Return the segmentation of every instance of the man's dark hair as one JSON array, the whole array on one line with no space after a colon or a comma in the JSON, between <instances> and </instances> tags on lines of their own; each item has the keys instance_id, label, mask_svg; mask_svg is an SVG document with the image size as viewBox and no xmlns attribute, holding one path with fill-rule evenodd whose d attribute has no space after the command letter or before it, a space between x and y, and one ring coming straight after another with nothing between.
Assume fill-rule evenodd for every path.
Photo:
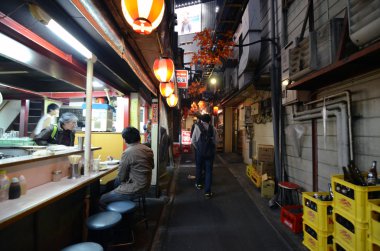
<instances>
[{"instance_id":1,"label":"man's dark hair","mask_svg":"<svg viewBox=\"0 0 380 251\"><path fill-rule=\"evenodd\" d=\"M138 143L141 141L140 134L140 133L136 128L132 127L126 127L122 132L122 136L124 140L125 140L127 144Z\"/></svg>"},{"instance_id":2,"label":"man's dark hair","mask_svg":"<svg viewBox=\"0 0 380 251\"><path fill-rule=\"evenodd\" d=\"M59 109L59 106L57 104L53 103L52 103L48 105L47 108L47 113L49 113L51 111Z\"/></svg>"},{"instance_id":3,"label":"man's dark hair","mask_svg":"<svg viewBox=\"0 0 380 251\"><path fill-rule=\"evenodd\" d=\"M209 123L211 120L211 116L208 114L203 114L201 118L200 119L204 122Z\"/></svg>"}]
</instances>

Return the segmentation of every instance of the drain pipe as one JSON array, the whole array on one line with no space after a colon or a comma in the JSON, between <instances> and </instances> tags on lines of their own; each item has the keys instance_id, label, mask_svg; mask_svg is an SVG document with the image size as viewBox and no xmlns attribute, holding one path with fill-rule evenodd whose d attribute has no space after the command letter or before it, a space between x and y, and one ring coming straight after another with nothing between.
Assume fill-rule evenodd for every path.
<instances>
[{"instance_id":1,"label":"drain pipe","mask_svg":"<svg viewBox=\"0 0 380 251\"><path fill-rule=\"evenodd\" d=\"M347 117L347 113L345 105L340 104L334 107L339 109L331 109L327 110L328 116L335 116L337 123L337 134L338 154L338 164L340 167L348 164L350 159L349 148ZM316 113L312 114L308 114L300 116L293 118L294 121L304 121L314 119L318 119L322 118L322 113Z\"/></svg>"}]
</instances>

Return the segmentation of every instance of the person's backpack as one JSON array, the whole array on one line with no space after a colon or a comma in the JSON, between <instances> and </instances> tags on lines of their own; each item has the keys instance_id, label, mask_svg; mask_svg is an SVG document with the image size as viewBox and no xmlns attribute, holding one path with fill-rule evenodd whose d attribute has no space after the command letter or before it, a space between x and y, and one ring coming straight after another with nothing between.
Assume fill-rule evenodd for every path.
<instances>
[{"instance_id":1,"label":"person's backpack","mask_svg":"<svg viewBox=\"0 0 380 251\"><path fill-rule=\"evenodd\" d=\"M202 124L198 123L197 125L200 129L201 133L200 137L196 144L197 144L197 154L199 154L204 158L213 158L215 154L214 134L214 132L213 128L210 124L207 131Z\"/></svg>"}]
</instances>

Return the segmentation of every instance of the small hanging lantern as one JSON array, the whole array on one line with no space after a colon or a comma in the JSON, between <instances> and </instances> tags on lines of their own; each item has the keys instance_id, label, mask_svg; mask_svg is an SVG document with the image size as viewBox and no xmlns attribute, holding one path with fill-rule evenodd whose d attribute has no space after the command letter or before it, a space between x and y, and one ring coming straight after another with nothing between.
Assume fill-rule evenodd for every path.
<instances>
[{"instance_id":1,"label":"small hanging lantern","mask_svg":"<svg viewBox=\"0 0 380 251\"><path fill-rule=\"evenodd\" d=\"M121 0L121 4L122 10L124 17L128 23L132 27L134 31L140 34L147 35L151 33L161 22L164 14L165 8L165 0L152 0L148 1L136 0Z\"/></svg>"},{"instance_id":2,"label":"small hanging lantern","mask_svg":"<svg viewBox=\"0 0 380 251\"><path fill-rule=\"evenodd\" d=\"M157 79L161 82L169 82L172 78L175 70L173 61L169 58L167 58L163 57L163 58L156 59L154 62L153 69L155 75Z\"/></svg>"},{"instance_id":3,"label":"small hanging lantern","mask_svg":"<svg viewBox=\"0 0 380 251\"><path fill-rule=\"evenodd\" d=\"M170 81L171 82L164 83L160 83L159 87L161 95L165 97L167 97L171 95L173 92L174 94L174 87L175 87L174 83Z\"/></svg>"},{"instance_id":4,"label":"small hanging lantern","mask_svg":"<svg viewBox=\"0 0 380 251\"><path fill-rule=\"evenodd\" d=\"M213 109L213 115L216 116L218 115L218 108L219 110L218 106L214 106Z\"/></svg>"},{"instance_id":5,"label":"small hanging lantern","mask_svg":"<svg viewBox=\"0 0 380 251\"><path fill-rule=\"evenodd\" d=\"M174 93L172 94L168 97L166 98L167 104L170 106L168 107L173 107L177 105L178 101L178 96Z\"/></svg>"}]
</instances>

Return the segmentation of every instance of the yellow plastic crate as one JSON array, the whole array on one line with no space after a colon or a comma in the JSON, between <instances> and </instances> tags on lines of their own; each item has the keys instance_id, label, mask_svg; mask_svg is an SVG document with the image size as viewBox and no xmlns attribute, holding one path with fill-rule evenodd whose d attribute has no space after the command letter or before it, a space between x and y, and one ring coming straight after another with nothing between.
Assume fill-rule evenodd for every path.
<instances>
[{"instance_id":1,"label":"yellow plastic crate","mask_svg":"<svg viewBox=\"0 0 380 251\"><path fill-rule=\"evenodd\" d=\"M367 250L370 251L380 251L380 242L373 240L374 241L368 240Z\"/></svg>"},{"instance_id":2,"label":"yellow plastic crate","mask_svg":"<svg viewBox=\"0 0 380 251\"><path fill-rule=\"evenodd\" d=\"M317 231L319 230L313 228L308 224L304 222L303 225L303 245L307 247L309 250L314 251L333 251L333 237L332 233L328 233L324 231ZM311 228L311 233L310 231Z\"/></svg>"},{"instance_id":3,"label":"yellow plastic crate","mask_svg":"<svg viewBox=\"0 0 380 251\"><path fill-rule=\"evenodd\" d=\"M247 165L246 172L247 176L250 177L252 173L253 169L253 166L251 165Z\"/></svg>"},{"instance_id":4,"label":"yellow plastic crate","mask_svg":"<svg viewBox=\"0 0 380 251\"><path fill-rule=\"evenodd\" d=\"M355 185L351 183L344 180L342 175L333 175L332 178L332 186L334 193L334 197L333 204L334 210L339 209L346 218L350 218L351 220L355 220L361 223L368 223L368 199L380 199L380 186L363 186ZM351 193L354 198L351 198L348 196L338 192L336 189L337 186L341 187L343 186L350 190L349 193Z\"/></svg>"},{"instance_id":5,"label":"yellow plastic crate","mask_svg":"<svg viewBox=\"0 0 380 251\"><path fill-rule=\"evenodd\" d=\"M251 177L250 177L253 182L257 188L261 188L262 178L262 177L254 168L251 174Z\"/></svg>"},{"instance_id":6,"label":"yellow plastic crate","mask_svg":"<svg viewBox=\"0 0 380 251\"><path fill-rule=\"evenodd\" d=\"M338 210L334 208L334 233L333 231L334 242L336 242L346 250L366 250L367 243L368 224L360 223L356 221L352 221L348 219ZM334 247L335 249L335 244Z\"/></svg>"},{"instance_id":7,"label":"yellow plastic crate","mask_svg":"<svg viewBox=\"0 0 380 251\"><path fill-rule=\"evenodd\" d=\"M333 227L334 221L333 223L332 206L332 201L322 201L313 197L314 193L315 194L326 196L330 194L326 192L303 192L302 195L303 212L304 212L303 216L303 220L307 222L310 226L317 230L328 232L333 232ZM316 207L316 210L311 208L307 206L307 200L310 203L314 203Z\"/></svg>"},{"instance_id":8,"label":"yellow plastic crate","mask_svg":"<svg viewBox=\"0 0 380 251\"><path fill-rule=\"evenodd\" d=\"M369 201L369 238L371 241L375 241L378 243L380 243L380 199L378 200L373 200Z\"/></svg>"}]
</instances>

